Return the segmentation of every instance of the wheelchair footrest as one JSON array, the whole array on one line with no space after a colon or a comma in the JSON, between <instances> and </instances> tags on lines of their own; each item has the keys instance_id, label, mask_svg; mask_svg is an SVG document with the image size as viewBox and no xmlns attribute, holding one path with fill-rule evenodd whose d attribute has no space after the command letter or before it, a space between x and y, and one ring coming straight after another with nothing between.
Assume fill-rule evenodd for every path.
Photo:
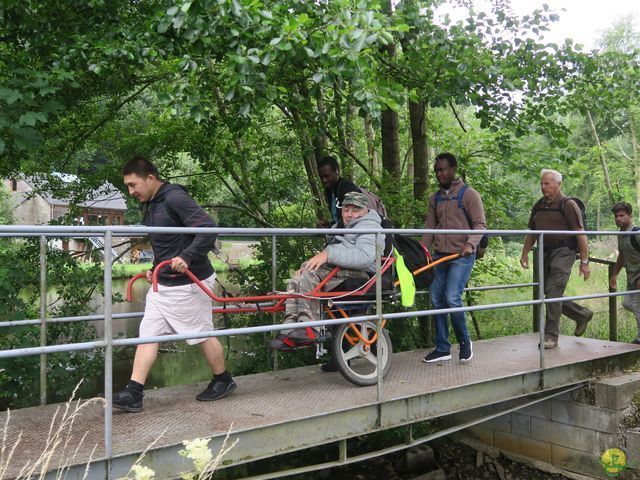
<instances>
[{"instance_id":1,"label":"wheelchair footrest","mask_svg":"<svg viewBox=\"0 0 640 480\"><path fill-rule=\"evenodd\" d=\"M280 333L270 342L270 347L272 350L289 351L328 341L331 337L330 332L319 333L314 328L308 327L303 328L297 328L292 330L286 334Z\"/></svg>"}]
</instances>

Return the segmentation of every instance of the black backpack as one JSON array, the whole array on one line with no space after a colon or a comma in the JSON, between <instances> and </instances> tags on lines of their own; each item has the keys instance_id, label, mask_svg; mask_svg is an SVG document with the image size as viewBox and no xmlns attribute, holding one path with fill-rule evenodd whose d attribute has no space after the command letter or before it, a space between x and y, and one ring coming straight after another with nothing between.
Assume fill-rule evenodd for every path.
<instances>
[{"instance_id":1,"label":"black backpack","mask_svg":"<svg viewBox=\"0 0 640 480\"><path fill-rule=\"evenodd\" d=\"M633 247L639 252L640 252L640 244L637 239L636 235L631 235L630 238L630 242ZM632 230L633 232L640 230L640 227L635 226Z\"/></svg>"},{"instance_id":2,"label":"black backpack","mask_svg":"<svg viewBox=\"0 0 640 480\"><path fill-rule=\"evenodd\" d=\"M576 197L570 196L563 196L560 200L558 209L543 209L546 211L558 211L565 215L565 206L568 200L573 200L578 207L580 212L583 224L584 229L587 230L587 220L586 209L585 205L583 201ZM542 208L540 208L545 198L542 198L535 203L531 213L530 219L530 223L532 222L536 214Z\"/></svg>"},{"instance_id":3,"label":"black backpack","mask_svg":"<svg viewBox=\"0 0 640 480\"><path fill-rule=\"evenodd\" d=\"M400 234L394 234L393 239L393 245L403 257L406 267L412 272L428 264L428 251L418 241L411 237ZM414 277L416 287L421 288L428 288L433 281L434 273L433 269L429 269Z\"/></svg>"},{"instance_id":4,"label":"black backpack","mask_svg":"<svg viewBox=\"0 0 640 480\"><path fill-rule=\"evenodd\" d=\"M437 212L437 205L440 201L451 200L457 200L458 208L462 209L471 230L473 228L473 224L469 214L462 201L464 194L468 188L468 184L464 184L457 193L456 197L450 198L443 196L439 190L435 193L436 214ZM476 259L481 259L485 255L489 240L488 234L484 234L476 248Z\"/></svg>"}]
</instances>

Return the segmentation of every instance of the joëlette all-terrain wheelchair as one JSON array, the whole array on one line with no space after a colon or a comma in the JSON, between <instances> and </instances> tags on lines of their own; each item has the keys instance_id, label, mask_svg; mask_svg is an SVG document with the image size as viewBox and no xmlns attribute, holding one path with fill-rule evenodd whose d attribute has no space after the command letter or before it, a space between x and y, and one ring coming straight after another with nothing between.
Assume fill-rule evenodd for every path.
<instances>
[{"instance_id":1,"label":"jo\u00eblette all-terrain wheelchair","mask_svg":"<svg viewBox=\"0 0 640 480\"><path fill-rule=\"evenodd\" d=\"M301 343L285 341L279 351L291 351L301 348L316 347L316 359L330 352L324 345L330 342L331 353L338 371L350 382L358 386L376 385L378 368L382 369L383 377L390 370L393 346L383 318L380 340L377 333L376 321L355 319L351 322L330 326L323 326L309 333L310 341ZM284 312L286 299L302 296L318 300L321 306L322 319L348 319L371 314L375 310L376 300L376 275L368 279L348 279L338 286L339 291L323 291L323 287L340 270L337 266L312 291L304 293L278 292L254 296L218 296L188 270L184 273L216 303L212 310L214 314L259 313L273 313ZM400 298L399 286L400 282L396 277L394 266L397 258L393 249L386 246L381 266L382 298L384 303L393 304ZM423 264L412 270L414 277L422 277L423 285L430 282L433 273L429 270L437 264L456 258L457 254L433 261L426 249L420 256L424 258ZM170 259L157 264L153 273L152 288L157 291L157 273L171 264ZM146 274L138 274L129 281L126 300L132 301L132 284L140 278L144 278ZM420 249L419 243L412 239L412 249ZM295 329L310 328L301 323L296 325ZM398 234L392 244L397 246Z\"/></svg>"}]
</instances>

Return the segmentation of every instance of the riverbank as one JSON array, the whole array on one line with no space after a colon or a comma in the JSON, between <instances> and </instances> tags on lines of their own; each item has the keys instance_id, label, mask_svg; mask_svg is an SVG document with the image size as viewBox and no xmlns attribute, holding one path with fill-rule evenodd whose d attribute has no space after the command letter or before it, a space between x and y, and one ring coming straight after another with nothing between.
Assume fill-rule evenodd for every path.
<instances>
[{"instance_id":1,"label":"riverbank","mask_svg":"<svg viewBox=\"0 0 640 480\"><path fill-rule=\"evenodd\" d=\"M260 262L253 257L253 247L254 243L249 241L229 240L219 242L220 253L216 255L210 252L209 256L212 266L217 273L226 272L233 268L242 270ZM116 262L112 269L113 273L112 278L116 279L123 278L130 278L138 274L145 272L151 268L153 262L135 263L126 263ZM94 264L89 262L80 263L81 268L87 268Z\"/></svg>"},{"instance_id":2,"label":"riverbank","mask_svg":"<svg viewBox=\"0 0 640 480\"><path fill-rule=\"evenodd\" d=\"M152 262L147 262L145 263L128 264L118 263L113 265L113 278L129 278L140 273L144 273L152 267ZM229 271L231 268L244 269L259 262L258 260L241 258L237 261L235 265L231 265L218 259L212 259L211 262L215 271L218 273Z\"/></svg>"}]
</instances>

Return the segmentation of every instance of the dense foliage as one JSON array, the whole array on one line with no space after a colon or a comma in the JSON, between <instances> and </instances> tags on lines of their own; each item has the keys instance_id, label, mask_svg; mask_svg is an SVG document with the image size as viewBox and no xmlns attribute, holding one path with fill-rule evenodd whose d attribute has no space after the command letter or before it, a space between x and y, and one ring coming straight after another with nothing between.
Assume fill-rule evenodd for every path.
<instances>
[{"instance_id":1,"label":"dense foliage","mask_svg":"<svg viewBox=\"0 0 640 480\"><path fill-rule=\"evenodd\" d=\"M40 250L38 239L12 244L0 243L0 320L19 320L39 318ZM47 317L75 316L89 313L88 302L94 290L102 285L102 270L98 264L91 266L82 266L67 253L57 249L47 249L47 284L56 286L47 292ZM37 404L39 397L39 355L0 360L0 409ZM97 375L102 369L102 353L98 350L87 354L83 352L52 354L47 356L47 380L48 398L59 401L65 399L81 379ZM46 345L52 345L95 340L95 329L86 322L69 323L50 323L46 330ZM0 349L25 348L40 345L40 326L35 326L3 327L0 337Z\"/></svg>"},{"instance_id":2,"label":"dense foliage","mask_svg":"<svg viewBox=\"0 0 640 480\"><path fill-rule=\"evenodd\" d=\"M587 202L593 219L606 210L611 200L637 197L638 172L634 94L638 81L637 38L629 21L612 29L603 39L603 49L585 54L568 40L564 45L544 44L542 35L559 16L545 6L521 18L512 14L507 0L495 0L487 13L473 10L471 2L458 2L467 13L461 20L440 19L441 1L401 1L390 11L388 2L342 0L317 2L183 1L49 2L4 2L0 9L2 45L0 49L0 152L2 175L62 172L78 174L89 187L107 179L120 186L118 166L136 152L158 161L165 175L190 184L198 199L219 210L223 225L311 225L326 214L314 163L323 154L336 153L342 160L344 174L381 193L402 225L419 225L430 180L430 163L435 152L448 150L460 155L462 174L483 193L493 215L491 227L521 227L536 189L537 173L542 166L557 167L568 175L567 190L591 192ZM620 174L631 166L634 175Z\"/></svg>"},{"instance_id":3,"label":"dense foliage","mask_svg":"<svg viewBox=\"0 0 640 480\"><path fill-rule=\"evenodd\" d=\"M448 150L459 156L459 173L483 195L490 228L525 228L531 204L539 196L538 173L541 168L556 168L566 175L565 192L579 195L587 205L590 228L614 228L609 205L623 199L640 206L640 168L636 93L640 78L638 35L627 18L604 34L600 49L585 53L570 40L560 45L544 43L543 34L559 16L545 5L521 17L514 15L507 0L493 0L488 11L475 11L473 1L415 0L323 0L312 2L293 0L104 0L52 2L45 0L5 0L0 7L0 177L41 176L41 187L58 194L62 185L51 172L75 173L80 179L66 196L82 200L88 191L107 180L124 190L118 167L134 153L153 158L166 178L188 185L192 194L226 226L311 227L328 215L317 174L316 160L329 153L340 157L343 175L380 194L398 226L422 226L427 196L434 188L431 171L434 154ZM24 279L21 292L0 275L11 308L1 318L14 318L34 312L27 293L38 285ZM279 253L281 279L313 250L314 241L283 240ZM80 311L86 279L79 274L57 279L78 295L64 303ZM6 261L27 262L30 256L20 252L33 244L3 245ZM251 272L260 288L270 288L269 262ZM475 275L503 274L509 267L487 262ZM456 5L465 13L457 20L439 15L443 7ZM134 207L126 216L131 224L140 219ZM267 258L270 246L265 242L258 254ZM25 266L19 270L26 276L35 274Z\"/></svg>"}]
</instances>

